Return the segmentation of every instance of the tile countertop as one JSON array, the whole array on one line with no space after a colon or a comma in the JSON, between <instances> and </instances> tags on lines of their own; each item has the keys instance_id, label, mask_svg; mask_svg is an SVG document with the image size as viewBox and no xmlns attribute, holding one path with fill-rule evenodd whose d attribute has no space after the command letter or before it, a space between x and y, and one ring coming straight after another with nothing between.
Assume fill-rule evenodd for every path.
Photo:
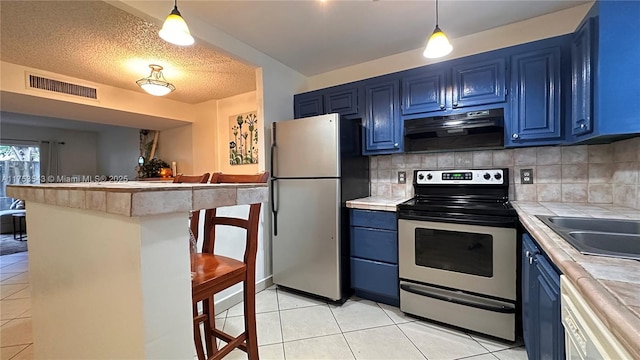
<instances>
[{"instance_id":1,"label":"tile countertop","mask_svg":"<svg viewBox=\"0 0 640 360\"><path fill-rule=\"evenodd\" d=\"M390 198L378 196L372 196L374 197L369 197L351 200L346 202L346 206L350 208L366 210L373 210L388 211L395 212L397 205L409 199L410 198Z\"/></svg>"},{"instance_id":2,"label":"tile countertop","mask_svg":"<svg viewBox=\"0 0 640 360\"><path fill-rule=\"evenodd\" d=\"M91 182L36 184L32 185L7 185L7 194L12 197L25 200L28 208L28 202L35 202L65 207L98 211L130 217L135 216L144 216L182 212L227 206L248 204L267 201L269 192L267 183L225 184L211 184L181 183L177 184L162 182L129 181L127 182Z\"/></svg>"},{"instance_id":3,"label":"tile countertop","mask_svg":"<svg viewBox=\"0 0 640 360\"><path fill-rule=\"evenodd\" d=\"M604 204L600 205L588 204L560 203L512 202L524 227L534 238L560 270L576 287L602 321L633 357L640 360L640 261L599 256L582 255L534 215L552 215L582 217L628 219L640 219L640 210Z\"/></svg>"}]
</instances>

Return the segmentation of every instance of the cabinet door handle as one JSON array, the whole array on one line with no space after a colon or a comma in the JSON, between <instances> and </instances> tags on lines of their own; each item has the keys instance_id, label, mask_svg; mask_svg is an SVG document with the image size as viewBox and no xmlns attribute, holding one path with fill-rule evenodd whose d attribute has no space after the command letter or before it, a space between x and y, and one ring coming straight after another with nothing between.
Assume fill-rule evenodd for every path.
<instances>
[{"instance_id":1,"label":"cabinet door handle","mask_svg":"<svg viewBox=\"0 0 640 360\"><path fill-rule=\"evenodd\" d=\"M440 104L440 109L443 110L445 109L445 105L444 104Z\"/></svg>"},{"instance_id":2,"label":"cabinet door handle","mask_svg":"<svg viewBox=\"0 0 640 360\"><path fill-rule=\"evenodd\" d=\"M580 125L580 129L585 129L586 127L587 126L583 123L581 124Z\"/></svg>"},{"instance_id":3,"label":"cabinet door handle","mask_svg":"<svg viewBox=\"0 0 640 360\"><path fill-rule=\"evenodd\" d=\"M399 148L399 144L398 143L394 143L394 148L397 148L395 149Z\"/></svg>"},{"instance_id":4,"label":"cabinet door handle","mask_svg":"<svg viewBox=\"0 0 640 360\"><path fill-rule=\"evenodd\" d=\"M456 102L452 104L454 108L458 107L458 103Z\"/></svg>"},{"instance_id":5,"label":"cabinet door handle","mask_svg":"<svg viewBox=\"0 0 640 360\"><path fill-rule=\"evenodd\" d=\"M513 133L512 136L513 139L519 139L519 135L517 133Z\"/></svg>"}]
</instances>

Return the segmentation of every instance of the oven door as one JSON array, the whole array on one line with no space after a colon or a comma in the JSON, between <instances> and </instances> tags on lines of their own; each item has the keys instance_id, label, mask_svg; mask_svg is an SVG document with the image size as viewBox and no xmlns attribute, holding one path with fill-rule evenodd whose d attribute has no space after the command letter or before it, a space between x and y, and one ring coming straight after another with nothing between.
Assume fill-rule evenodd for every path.
<instances>
[{"instance_id":1,"label":"oven door","mask_svg":"<svg viewBox=\"0 0 640 360\"><path fill-rule=\"evenodd\" d=\"M399 278L407 280L470 292L510 300L516 300L516 229L507 228L401 219L398 222L399 252Z\"/></svg>"}]
</instances>

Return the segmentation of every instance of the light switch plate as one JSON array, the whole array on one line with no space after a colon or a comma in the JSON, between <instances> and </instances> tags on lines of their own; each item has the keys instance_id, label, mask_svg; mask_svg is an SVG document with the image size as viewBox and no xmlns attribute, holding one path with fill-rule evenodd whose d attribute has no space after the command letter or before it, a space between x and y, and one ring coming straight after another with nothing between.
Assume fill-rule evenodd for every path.
<instances>
[{"instance_id":1,"label":"light switch plate","mask_svg":"<svg viewBox=\"0 0 640 360\"><path fill-rule=\"evenodd\" d=\"M524 184L533 184L533 170L531 169L521 169L520 173L521 177L521 183Z\"/></svg>"},{"instance_id":2,"label":"light switch plate","mask_svg":"<svg viewBox=\"0 0 640 360\"><path fill-rule=\"evenodd\" d=\"M406 172L404 171L399 171L398 174L398 184L405 184L406 182Z\"/></svg>"}]
</instances>

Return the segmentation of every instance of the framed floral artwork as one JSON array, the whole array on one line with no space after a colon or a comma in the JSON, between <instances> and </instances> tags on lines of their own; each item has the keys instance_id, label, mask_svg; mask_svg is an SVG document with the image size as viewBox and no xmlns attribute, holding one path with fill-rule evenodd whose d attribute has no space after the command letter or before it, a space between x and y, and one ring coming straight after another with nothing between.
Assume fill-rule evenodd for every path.
<instances>
[{"instance_id":1,"label":"framed floral artwork","mask_svg":"<svg viewBox=\"0 0 640 360\"><path fill-rule=\"evenodd\" d=\"M231 165L258 164L258 138L257 115L257 111L253 111L246 113L235 115L229 117L230 136L229 147L229 161Z\"/></svg>"}]
</instances>

